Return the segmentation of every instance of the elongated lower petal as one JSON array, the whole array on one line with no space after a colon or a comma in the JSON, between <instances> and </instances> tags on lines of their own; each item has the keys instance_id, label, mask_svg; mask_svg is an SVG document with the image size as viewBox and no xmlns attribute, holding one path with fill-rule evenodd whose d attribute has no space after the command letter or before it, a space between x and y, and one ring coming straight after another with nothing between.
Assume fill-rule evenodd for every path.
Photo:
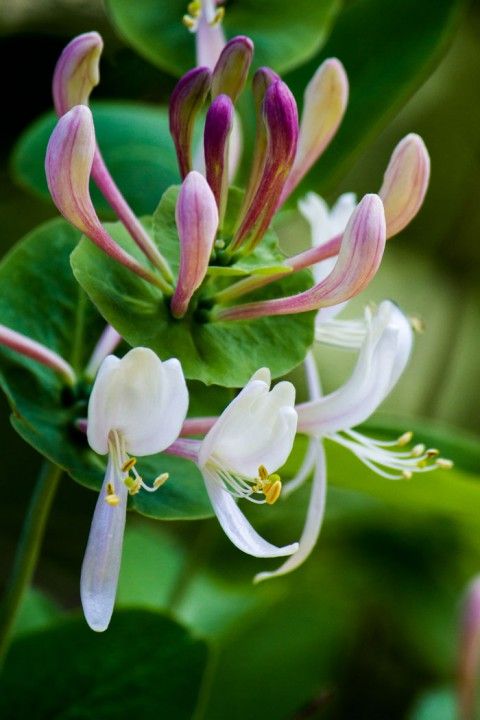
<instances>
[{"instance_id":1,"label":"elongated lower petal","mask_svg":"<svg viewBox=\"0 0 480 720\"><path fill-rule=\"evenodd\" d=\"M124 483L116 478L113 459L109 458L105 479L97 501L82 567L80 587L82 605L85 617L92 630L101 632L107 629L113 612L119 576L125 524L128 491ZM115 506L108 504L105 499L108 492L108 484L113 482L120 503Z\"/></svg>"},{"instance_id":2,"label":"elongated lower petal","mask_svg":"<svg viewBox=\"0 0 480 720\"><path fill-rule=\"evenodd\" d=\"M180 244L180 265L178 279L174 294L171 303L172 314L176 317L182 317L187 311L189 302L194 292L200 285L206 274L218 226L219 219L217 206L214 195L205 178L196 171L192 171L187 176L182 186L178 199L176 209L176 220Z\"/></svg>"},{"instance_id":3,"label":"elongated lower petal","mask_svg":"<svg viewBox=\"0 0 480 720\"><path fill-rule=\"evenodd\" d=\"M54 203L65 218L81 231L108 255L148 281L158 285L158 279L117 244L104 229L95 211L90 197L89 183L96 146L92 114L87 106L77 105L60 118L50 138L46 153L45 168L48 186Z\"/></svg>"},{"instance_id":4,"label":"elongated lower petal","mask_svg":"<svg viewBox=\"0 0 480 720\"><path fill-rule=\"evenodd\" d=\"M398 144L393 153L385 173L383 183L379 193L384 205L387 227L387 236L391 237L402 231L416 215L423 203L428 186L430 173L430 160L428 152L421 137L413 133L408 135Z\"/></svg>"},{"instance_id":5,"label":"elongated lower petal","mask_svg":"<svg viewBox=\"0 0 480 720\"><path fill-rule=\"evenodd\" d=\"M56 113L60 117L76 105L83 104L87 105L91 91L99 82L99 62L103 47L103 40L97 32L88 32L73 39L64 49L56 65L53 78L52 91Z\"/></svg>"},{"instance_id":6,"label":"elongated lower petal","mask_svg":"<svg viewBox=\"0 0 480 720\"><path fill-rule=\"evenodd\" d=\"M261 572L254 577L254 583L286 574L298 568L307 558L315 547L323 521L326 497L326 472L325 453L321 441L315 440L316 445L315 460L315 470L312 482L306 521L299 543L297 551L291 555L277 570Z\"/></svg>"},{"instance_id":7,"label":"elongated lower petal","mask_svg":"<svg viewBox=\"0 0 480 720\"><path fill-rule=\"evenodd\" d=\"M291 314L310 311L340 303L354 296L364 289L376 274L382 258L385 245L386 235L385 219L382 202L378 196L372 194L365 196L354 211L346 228L337 261L333 269L325 279L308 290L293 296L245 304L217 311L214 318L224 320L243 320L261 316Z\"/></svg>"},{"instance_id":8,"label":"elongated lower petal","mask_svg":"<svg viewBox=\"0 0 480 720\"><path fill-rule=\"evenodd\" d=\"M298 147L294 164L282 193L281 203L283 203L322 154L336 132L345 112L348 100L348 79L344 68L340 61L333 57L324 61L312 78L307 86L304 97L304 107L302 112Z\"/></svg>"},{"instance_id":9,"label":"elongated lower petal","mask_svg":"<svg viewBox=\"0 0 480 720\"><path fill-rule=\"evenodd\" d=\"M216 478L211 476L207 470L202 470L208 495L218 519L224 531L234 545L244 552L255 557L279 557L289 555L295 552L298 547L297 543L281 547L273 545L261 537L254 529L240 510L232 496L224 489Z\"/></svg>"},{"instance_id":10,"label":"elongated lower petal","mask_svg":"<svg viewBox=\"0 0 480 720\"><path fill-rule=\"evenodd\" d=\"M183 179L192 169L192 138L195 120L202 106L209 91L211 82L211 73L207 67L197 67L188 72L180 79L175 88L170 99L169 112L170 131L175 145L180 173Z\"/></svg>"}]
</instances>

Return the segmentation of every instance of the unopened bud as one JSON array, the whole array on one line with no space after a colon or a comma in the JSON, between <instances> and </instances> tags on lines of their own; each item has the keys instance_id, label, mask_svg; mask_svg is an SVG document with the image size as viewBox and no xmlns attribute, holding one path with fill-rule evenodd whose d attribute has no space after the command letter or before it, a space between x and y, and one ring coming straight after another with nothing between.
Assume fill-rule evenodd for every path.
<instances>
[{"instance_id":1,"label":"unopened bud","mask_svg":"<svg viewBox=\"0 0 480 720\"><path fill-rule=\"evenodd\" d=\"M59 118L76 105L83 104L87 105L91 91L99 82L99 62L103 47L103 40L97 32L89 32L74 38L64 49L56 65L53 77L52 90L55 108Z\"/></svg>"},{"instance_id":2,"label":"unopened bud","mask_svg":"<svg viewBox=\"0 0 480 720\"><path fill-rule=\"evenodd\" d=\"M229 41L223 50L213 71L211 89L213 99L222 94L228 95L234 104L243 90L246 81L253 56L253 44L251 40L244 36L238 36Z\"/></svg>"},{"instance_id":3,"label":"unopened bud","mask_svg":"<svg viewBox=\"0 0 480 720\"><path fill-rule=\"evenodd\" d=\"M169 120L170 130L176 149L180 173L183 179L192 168L192 136L196 117L204 102L210 88L211 74L207 67L197 67L188 72L180 79L175 88L170 99L169 110Z\"/></svg>"}]
</instances>

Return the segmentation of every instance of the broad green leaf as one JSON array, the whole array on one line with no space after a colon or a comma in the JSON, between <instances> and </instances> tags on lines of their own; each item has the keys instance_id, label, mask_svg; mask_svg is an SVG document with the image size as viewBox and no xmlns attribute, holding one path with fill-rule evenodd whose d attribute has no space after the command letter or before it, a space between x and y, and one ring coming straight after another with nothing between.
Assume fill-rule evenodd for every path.
<instances>
[{"instance_id":1,"label":"broad green leaf","mask_svg":"<svg viewBox=\"0 0 480 720\"><path fill-rule=\"evenodd\" d=\"M440 58L458 17L463 0L438 0L433 9L430 4L409 0L396 4L387 4L382 0L359 0L349 4L340 15L326 44L319 55L285 78L299 101L307 83L321 62L326 58L334 56L339 58L345 66L350 81L350 98L346 115L336 138L301 186L300 192L313 189L323 192L331 191L340 174L347 169L369 141L379 133L426 78Z\"/></svg>"},{"instance_id":2,"label":"broad green leaf","mask_svg":"<svg viewBox=\"0 0 480 720\"><path fill-rule=\"evenodd\" d=\"M286 0L265 0L260 4L255 0L242 0L241 3L227 2L225 8L226 12L223 25L228 39L237 35L249 35L255 43L255 66L268 65L279 72L285 72L304 62L320 49L328 34L331 24L341 5L340 0L299 0L294 4ZM138 0L134 4L129 0L108 0L107 5L112 20L125 40L138 52L160 68L175 75L181 75L195 65L195 54L194 37L182 24L182 18L188 9L185 0Z\"/></svg>"},{"instance_id":3,"label":"broad green leaf","mask_svg":"<svg viewBox=\"0 0 480 720\"><path fill-rule=\"evenodd\" d=\"M207 660L207 645L202 641L194 638L181 626L160 614L140 610L116 611L107 633L95 634L88 628L83 618L76 618L65 621L50 629L33 633L18 640L12 645L0 682L0 716L23 719L49 720L53 717L64 720L111 719L138 717L144 720L156 720L160 717L190 720L196 704Z\"/></svg>"},{"instance_id":4,"label":"broad green leaf","mask_svg":"<svg viewBox=\"0 0 480 720\"><path fill-rule=\"evenodd\" d=\"M31 587L23 599L14 629L14 634L19 635L41 629L53 624L61 616L61 612L58 606L48 597L38 590Z\"/></svg>"},{"instance_id":5,"label":"broad green leaf","mask_svg":"<svg viewBox=\"0 0 480 720\"><path fill-rule=\"evenodd\" d=\"M425 695L419 700L415 709L409 720L456 720L458 716L457 711L457 701L454 693L451 689L440 690L432 691Z\"/></svg>"},{"instance_id":6,"label":"broad green leaf","mask_svg":"<svg viewBox=\"0 0 480 720\"><path fill-rule=\"evenodd\" d=\"M175 150L168 130L168 113L166 109L147 105L104 101L91 104L98 143L110 172L136 214L145 214L153 211L165 189L179 179ZM46 198L50 198L45 177L44 162L47 143L57 120L53 113L49 113L38 120L21 135L13 153L12 166L15 178L22 186ZM92 186L92 196L98 211L112 215L112 211L97 189Z\"/></svg>"},{"instance_id":7,"label":"broad green leaf","mask_svg":"<svg viewBox=\"0 0 480 720\"><path fill-rule=\"evenodd\" d=\"M242 387L255 371L263 366L268 366L274 378L283 375L302 361L313 338L313 313L307 313L235 322L206 321L195 309L195 303L184 318L179 321L171 317L167 304L157 290L107 257L85 238L72 255L71 261L76 278L102 314L131 345L147 345L164 358L174 356L180 358L186 376L210 384L217 384L228 387ZM175 223L175 205L178 188L171 188L164 195L153 220L153 237L176 273L179 263L179 246ZM307 270L288 276L251 296L251 298L268 298L297 293L311 286L311 275ZM138 249L121 225L109 225L109 231L122 246L141 259ZM151 219L144 219L147 229L151 228ZM276 252L272 262L279 262Z\"/></svg>"},{"instance_id":8,"label":"broad green leaf","mask_svg":"<svg viewBox=\"0 0 480 720\"><path fill-rule=\"evenodd\" d=\"M105 324L76 282L69 265L69 257L81 236L63 220L54 220L36 229L22 240L5 258L0 266L1 295L0 300L0 323L29 336L57 352L72 364L80 380L72 392L53 371L8 349L0 348L0 383L12 409L12 424L19 434L42 454L63 468L75 479L89 487L99 489L103 480L105 461L90 450L84 435L75 429L75 420L86 416L89 387L82 379L82 372ZM147 516L169 519L209 516L211 510L200 473L192 462L166 456L153 456L139 462L139 467L147 480L169 471L171 478L158 493L140 493L131 498L131 506ZM221 411L230 396L215 392L214 412Z\"/></svg>"}]
</instances>

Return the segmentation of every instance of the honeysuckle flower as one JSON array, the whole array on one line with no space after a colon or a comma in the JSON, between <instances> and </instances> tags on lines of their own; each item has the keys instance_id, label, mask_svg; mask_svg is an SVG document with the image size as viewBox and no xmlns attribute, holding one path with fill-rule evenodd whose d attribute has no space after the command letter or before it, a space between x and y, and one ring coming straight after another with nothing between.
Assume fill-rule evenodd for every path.
<instances>
[{"instance_id":1,"label":"honeysuckle flower","mask_svg":"<svg viewBox=\"0 0 480 720\"><path fill-rule=\"evenodd\" d=\"M192 33L196 33L197 66L206 66L212 69L215 65L225 44L225 38L221 24L226 10L222 7L217 7L219 3L215 0L194 0L188 4L188 14L184 15L183 20L184 24Z\"/></svg>"},{"instance_id":2,"label":"honeysuckle flower","mask_svg":"<svg viewBox=\"0 0 480 720\"><path fill-rule=\"evenodd\" d=\"M209 92L212 79L211 71L205 67L195 67L180 78L170 98L169 110L170 130L177 153L178 163L180 174L183 179L192 169L192 137L195 120Z\"/></svg>"},{"instance_id":3,"label":"honeysuckle flower","mask_svg":"<svg viewBox=\"0 0 480 720\"><path fill-rule=\"evenodd\" d=\"M188 408L188 393L180 363L174 358L163 363L151 350L139 347L131 350L121 359L109 355L101 365L89 400L87 436L90 447L100 455L108 454L108 463L104 481L95 509L81 573L81 596L84 613L89 626L96 631L104 631L108 626L113 610L120 566L128 493L134 494L142 489L152 491L165 481L165 475L160 475L151 487L145 484L135 468L136 457L159 453L173 443L178 436Z\"/></svg>"},{"instance_id":4,"label":"honeysuckle flower","mask_svg":"<svg viewBox=\"0 0 480 720\"><path fill-rule=\"evenodd\" d=\"M458 708L460 720L476 720L476 704L478 677L478 671L480 659L480 577L475 577L467 589L463 603L460 621L458 671Z\"/></svg>"},{"instance_id":5,"label":"honeysuckle flower","mask_svg":"<svg viewBox=\"0 0 480 720\"><path fill-rule=\"evenodd\" d=\"M224 216L228 192L229 170L228 156L229 152L229 140L234 121L234 106L228 95L221 94L215 99L208 110L205 123L204 140L204 146L206 177L209 185L213 192L217 205L221 222Z\"/></svg>"},{"instance_id":6,"label":"honeysuckle flower","mask_svg":"<svg viewBox=\"0 0 480 720\"><path fill-rule=\"evenodd\" d=\"M306 87L304 98L304 105L301 120L298 147L294 164L286 182L282 195L281 204L285 201L311 167L316 162L335 134L344 115L348 100L348 93L349 89L348 80L344 67L337 58L329 58L322 63Z\"/></svg>"},{"instance_id":7,"label":"honeysuckle flower","mask_svg":"<svg viewBox=\"0 0 480 720\"><path fill-rule=\"evenodd\" d=\"M264 368L256 372L249 382L224 411L202 441L198 454L198 465L203 475L210 500L221 525L228 537L240 550L257 557L274 557L288 555L296 550L296 544L279 547L270 544L257 534L236 504L236 499L245 498L255 503L273 504L277 500L281 490L281 481L275 471L284 464L291 451L296 432L297 416L294 408L295 396L294 386L288 382L280 382L270 390L271 378L269 370Z\"/></svg>"},{"instance_id":8,"label":"honeysuckle flower","mask_svg":"<svg viewBox=\"0 0 480 720\"><path fill-rule=\"evenodd\" d=\"M224 320L243 320L267 315L290 314L309 311L338 304L358 294L370 281L374 276L382 258L386 239L385 220L382 202L378 196L372 194L364 197L351 216L344 233L340 253L332 270L323 280L310 289L293 296L244 304L216 311L216 318Z\"/></svg>"},{"instance_id":9,"label":"honeysuckle flower","mask_svg":"<svg viewBox=\"0 0 480 720\"><path fill-rule=\"evenodd\" d=\"M258 186L254 189L252 201L241 222L231 244L231 250L236 250L246 241L249 250L253 249L262 238L277 208L281 193L295 157L298 135L298 117L295 99L286 84L279 80L274 82L266 88L262 105L267 142L265 160L258 182Z\"/></svg>"},{"instance_id":10,"label":"honeysuckle flower","mask_svg":"<svg viewBox=\"0 0 480 720\"><path fill-rule=\"evenodd\" d=\"M54 104L57 115L61 117L78 104L88 105L91 92L99 82L99 62L103 47L103 40L97 32L89 32L74 38L64 49L56 65L53 78L52 89ZM129 206L109 172L95 141L95 151L91 169L92 178L116 214L145 255L165 276L168 281L172 279L171 273L163 257Z\"/></svg>"},{"instance_id":11,"label":"honeysuckle flower","mask_svg":"<svg viewBox=\"0 0 480 720\"><path fill-rule=\"evenodd\" d=\"M74 371L70 364L56 352L51 350L42 344L23 334L13 330L3 325L0 325L0 345L7 347L19 354L34 360L58 373L69 385L73 385L77 379Z\"/></svg>"},{"instance_id":12,"label":"honeysuckle flower","mask_svg":"<svg viewBox=\"0 0 480 720\"><path fill-rule=\"evenodd\" d=\"M108 255L144 279L158 286L165 292L169 292L170 288L162 278L143 266L113 240L103 227L95 211L90 197L89 184L91 170L96 147L93 120L89 108L83 105L77 105L59 119L48 144L45 163L47 182L53 201L64 217L83 233Z\"/></svg>"},{"instance_id":13,"label":"honeysuckle flower","mask_svg":"<svg viewBox=\"0 0 480 720\"><path fill-rule=\"evenodd\" d=\"M171 310L174 317L182 317L187 311L189 302L193 294L202 282L206 274L216 235L219 219L216 201L213 193L205 178L196 171L192 171L188 174L183 183L178 198L176 208L176 220L180 245L180 263L178 279L174 294L171 301Z\"/></svg>"}]
</instances>

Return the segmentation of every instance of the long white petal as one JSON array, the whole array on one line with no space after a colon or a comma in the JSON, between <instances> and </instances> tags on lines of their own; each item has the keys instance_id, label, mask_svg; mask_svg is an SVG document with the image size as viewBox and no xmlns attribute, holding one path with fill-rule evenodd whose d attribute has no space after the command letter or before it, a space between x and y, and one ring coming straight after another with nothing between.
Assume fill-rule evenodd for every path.
<instances>
[{"instance_id":1,"label":"long white petal","mask_svg":"<svg viewBox=\"0 0 480 720\"><path fill-rule=\"evenodd\" d=\"M287 556L297 551L299 545L295 543L282 547L278 547L263 539L254 529L238 507L233 497L220 485L218 480L207 471L203 469L205 484L213 508L224 531L234 545L244 552L255 557L265 558Z\"/></svg>"},{"instance_id":2,"label":"long white petal","mask_svg":"<svg viewBox=\"0 0 480 720\"><path fill-rule=\"evenodd\" d=\"M271 578L289 573L299 567L311 553L315 545L319 535L324 515L326 496L326 470L325 455L321 441L315 440L316 447L315 468L305 525L299 543L298 550L294 553L275 571L267 571L257 574L254 579L255 583Z\"/></svg>"},{"instance_id":3,"label":"long white petal","mask_svg":"<svg viewBox=\"0 0 480 720\"><path fill-rule=\"evenodd\" d=\"M113 459L109 457L105 479L97 501L82 567L80 587L82 605L85 617L92 630L102 632L108 627L114 606L120 568L126 513L128 491L123 482L115 476ZM108 482L113 482L120 501L117 506L111 506L105 500Z\"/></svg>"}]
</instances>

